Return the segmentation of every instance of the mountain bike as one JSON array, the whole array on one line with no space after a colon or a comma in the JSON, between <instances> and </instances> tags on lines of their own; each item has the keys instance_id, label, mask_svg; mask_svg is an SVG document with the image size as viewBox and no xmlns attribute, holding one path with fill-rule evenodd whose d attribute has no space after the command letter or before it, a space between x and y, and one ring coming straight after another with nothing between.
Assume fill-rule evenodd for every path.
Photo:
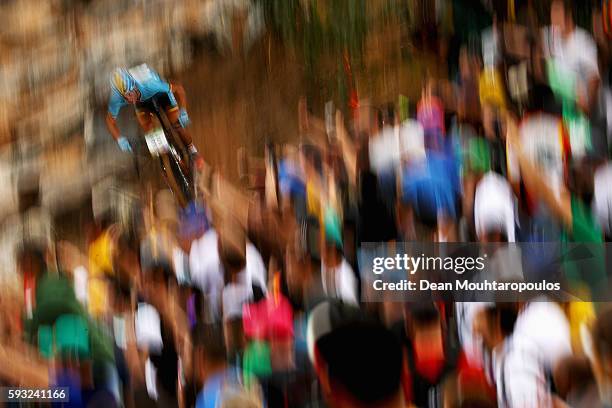
<instances>
[{"instance_id":1,"label":"mountain bike","mask_svg":"<svg viewBox=\"0 0 612 408\"><path fill-rule=\"evenodd\" d=\"M180 206L184 207L195 198L196 192L194 178L196 173L193 168L189 155L179 136L172 127L167 118L163 109L160 108L157 100L153 99L152 103L153 107L153 112L158 119L160 124L144 135L147 147L150 153L158 162L162 173L166 182L174 194Z\"/></svg>"}]
</instances>

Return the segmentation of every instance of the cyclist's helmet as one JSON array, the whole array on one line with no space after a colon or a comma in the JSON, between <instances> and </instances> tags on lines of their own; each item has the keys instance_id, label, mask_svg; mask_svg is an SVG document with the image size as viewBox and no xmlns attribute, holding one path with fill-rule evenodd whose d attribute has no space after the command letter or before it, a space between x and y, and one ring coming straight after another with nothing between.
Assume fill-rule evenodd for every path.
<instances>
[{"instance_id":1,"label":"cyclist's helmet","mask_svg":"<svg viewBox=\"0 0 612 408\"><path fill-rule=\"evenodd\" d=\"M136 86L136 82L132 76L127 69L123 68L117 68L110 74L110 81L111 87L121 94L123 97L127 93L133 90Z\"/></svg>"}]
</instances>

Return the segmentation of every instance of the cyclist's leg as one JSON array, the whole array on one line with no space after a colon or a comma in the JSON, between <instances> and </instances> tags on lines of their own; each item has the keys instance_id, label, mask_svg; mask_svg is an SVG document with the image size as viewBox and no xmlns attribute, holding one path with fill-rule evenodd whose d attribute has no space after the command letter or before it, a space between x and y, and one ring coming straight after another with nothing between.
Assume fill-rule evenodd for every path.
<instances>
[{"instance_id":1,"label":"cyclist's leg","mask_svg":"<svg viewBox=\"0 0 612 408\"><path fill-rule=\"evenodd\" d=\"M142 130L146 133L152 130L154 124L153 120L153 116L151 112L143 107L138 107L137 105L136 110L136 114L138 122Z\"/></svg>"},{"instance_id":2,"label":"cyclist's leg","mask_svg":"<svg viewBox=\"0 0 612 408\"><path fill-rule=\"evenodd\" d=\"M172 126L176 130L194 162L196 169L201 170L204 168L204 161L202 157L193 143L193 140L191 136L189 131L180 124L179 119L179 107L166 107L166 115Z\"/></svg>"},{"instance_id":3,"label":"cyclist's leg","mask_svg":"<svg viewBox=\"0 0 612 408\"><path fill-rule=\"evenodd\" d=\"M199 154L197 148L194 146L192 138L189 131L183 127L179 120L180 112L179 106L172 106L172 105L166 95L160 95L158 101L165 111L168 120L173 128L178 134L189 153L195 160L196 167L200 170L204 167L204 162L202 158Z\"/></svg>"}]
</instances>

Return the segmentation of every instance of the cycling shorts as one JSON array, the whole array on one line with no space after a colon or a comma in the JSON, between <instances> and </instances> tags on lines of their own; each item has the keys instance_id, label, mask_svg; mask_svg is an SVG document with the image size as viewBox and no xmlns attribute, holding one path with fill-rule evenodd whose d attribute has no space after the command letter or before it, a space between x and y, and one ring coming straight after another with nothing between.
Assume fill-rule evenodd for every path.
<instances>
[{"instance_id":1,"label":"cycling shorts","mask_svg":"<svg viewBox=\"0 0 612 408\"><path fill-rule=\"evenodd\" d=\"M153 101L156 101L160 109L162 109L166 112L180 109L177 104L170 100L167 93L161 92L156 94L151 98L145 101L137 102L135 105L135 110L138 115L143 114L155 114L155 107Z\"/></svg>"}]
</instances>

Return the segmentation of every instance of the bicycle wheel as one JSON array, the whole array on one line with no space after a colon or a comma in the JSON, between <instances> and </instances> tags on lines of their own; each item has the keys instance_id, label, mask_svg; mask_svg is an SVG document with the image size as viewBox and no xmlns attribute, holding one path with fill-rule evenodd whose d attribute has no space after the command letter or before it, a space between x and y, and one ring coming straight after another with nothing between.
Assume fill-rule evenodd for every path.
<instances>
[{"instance_id":1,"label":"bicycle wheel","mask_svg":"<svg viewBox=\"0 0 612 408\"><path fill-rule=\"evenodd\" d=\"M162 171L169 186L177 198L177 200L182 207L186 207L189 202L194 198L195 190L193 187L193 181L191 165L184 146L179 136L173 130L165 114L154 104L156 115L162 128L170 147L169 151L159 156L159 161Z\"/></svg>"},{"instance_id":2,"label":"bicycle wheel","mask_svg":"<svg viewBox=\"0 0 612 408\"><path fill-rule=\"evenodd\" d=\"M163 174L169 187L170 187L181 207L186 207L193 198L193 189L188 177L183 171L179 163L169 154L166 154L159 156L159 163Z\"/></svg>"}]
</instances>

